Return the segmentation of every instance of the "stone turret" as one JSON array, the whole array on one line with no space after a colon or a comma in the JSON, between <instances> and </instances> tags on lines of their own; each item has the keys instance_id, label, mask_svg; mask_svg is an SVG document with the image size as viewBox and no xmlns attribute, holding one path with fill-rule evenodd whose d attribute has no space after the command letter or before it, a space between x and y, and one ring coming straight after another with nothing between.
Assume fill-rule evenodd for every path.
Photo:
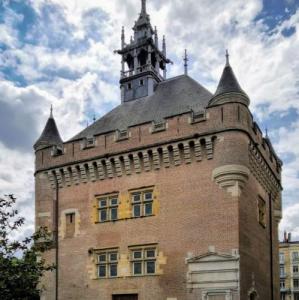
<instances>
[{"instance_id":1,"label":"stone turret","mask_svg":"<svg viewBox=\"0 0 299 300\"><path fill-rule=\"evenodd\" d=\"M53 111L51 106L51 112L45 127L41 135L34 145L34 147L33 145L35 151L52 146L61 146L63 142L60 136L55 120L53 116Z\"/></svg>"},{"instance_id":2,"label":"stone turret","mask_svg":"<svg viewBox=\"0 0 299 300\"><path fill-rule=\"evenodd\" d=\"M226 103L235 102L241 103L249 107L250 101L248 95L244 92L239 83L234 73L229 61L229 55L227 51L226 56L226 64L216 91L214 95L209 104L209 106L217 105Z\"/></svg>"}]
</instances>

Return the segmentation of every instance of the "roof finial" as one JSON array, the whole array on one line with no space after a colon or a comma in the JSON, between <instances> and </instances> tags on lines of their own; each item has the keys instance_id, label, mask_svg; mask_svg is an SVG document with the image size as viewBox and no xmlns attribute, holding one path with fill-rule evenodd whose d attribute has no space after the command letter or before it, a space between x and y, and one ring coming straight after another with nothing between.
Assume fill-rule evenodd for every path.
<instances>
[{"instance_id":1,"label":"roof finial","mask_svg":"<svg viewBox=\"0 0 299 300\"><path fill-rule=\"evenodd\" d=\"M93 118L93 122L97 121L96 120L96 115L94 113Z\"/></svg>"},{"instance_id":2,"label":"roof finial","mask_svg":"<svg viewBox=\"0 0 299 300\"><path fill-rule=\"evenodd\" d=\"M267 127L265 128L266 134L266 138L268 139L269 138L268 133L268 128Z\"/></svg>"},{"instance_id":3,"label":"roof finial","mask_svg":"<svg viewBox=\"0 0 299 300\"><path fill-rule=\"evenodd\" d=\"M121 45L123 49L125 45L125 33L124 26L122 26L121 39Z\"/></svg>"},{"instance_id":4,"label":"roof finial","mask_svg":"<svg viewBox=\"0 0 299 300\"><path fill-rule=\"evenodd\" d=\"M141 0L142 2L142 7L141 14L146 14L146 0Z\"/></svg>"},{"instance_id":5,"label":"roof finial","mask_svg":"<svg viewBox=\"0 0 299 300\"><path fill-rule=\"evenodd\" d=\"M227 49L226 50L226 66L230 66L229 59L229 53Z\"/></svg>"},{"instance_id":6,"label":"roof finial","mask_svg":"<svg viewBox=\"0 0 299 300\"><path fill-rule=\"evenodd\" d=\"M51 103L50 112L50 118L53 118L53 106Z\"/></svg>"},{"instance_id":7,"label":"roof finial","mask_svg":"<svg viewBox=\"0 0 299 300\"><path fill-rule=\"evenodd\" d=\"M187 49L185 49L184 62L184 74L187 75L188 75L188 63L189 59L188 58Z\"/></svg>"}]
</instances>

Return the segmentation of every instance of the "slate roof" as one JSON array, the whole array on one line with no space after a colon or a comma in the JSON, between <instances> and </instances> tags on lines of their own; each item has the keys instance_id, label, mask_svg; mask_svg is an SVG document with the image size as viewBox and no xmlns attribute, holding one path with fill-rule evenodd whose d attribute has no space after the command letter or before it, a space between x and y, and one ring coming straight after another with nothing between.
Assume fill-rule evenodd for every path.
<instances>
[{"instance_id":1,"label":"slate roof","mask_svg":"<svg viewBox=\"0 0 299 300\"><path fill-rule=\"evenodd\" d=\"M53 114L51 114L41 135L34 145L34 149L36 149L40 147L46 147L55 145L59 145L63 143L63 142L61 138L55 121L52 115Z\"/></svg>"},{"instance_id":2,"label":"slate roof","mask_svg":"<svg viewBox=\"0 0 299 300\"><path fill-rule=\"evenodd\" d=\"M216 91L214 97L227 93L234 92L241 93L248 97L239 84L237 79L233 71L232 67L228 64L227 64L224 69L218 86Z\"/></svg>"},{"instance_id":3,"label":"slate roof","mask_svg":"<svg viewBox=\"0 0 299 300\"><path fill-rule=\"evenodd\" d=\"M117 130L124 130L129 127L154 121L159 122L168 117L179 115L188 112L192 110L196 112L200 111L206 108L210 100L213 96L209 91L187 75L182 75L164 81L158 84L153 95L128 102L123 103L112 110L94 123L72 138L70 141L78 140L83 138L110 132Z\"/></svg>"}]
</instances>

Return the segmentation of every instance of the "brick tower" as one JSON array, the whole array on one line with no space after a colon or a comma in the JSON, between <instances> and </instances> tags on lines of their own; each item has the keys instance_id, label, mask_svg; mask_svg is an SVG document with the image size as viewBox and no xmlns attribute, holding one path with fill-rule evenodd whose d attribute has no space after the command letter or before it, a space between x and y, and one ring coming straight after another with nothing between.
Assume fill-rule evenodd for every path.
<instances>
[{"instance_id":1,"label":"brick tower","mask_svg":"<svg viewBox=\"0 0 299 300\"><path fill-rule=\"evenodd\" d=\"M46 275L43 281L46 288L42 296L44 300L60 299L141 300L198 300L279 299L278 274L278 226L281 216L281 162L275 153L268 137L263 136L249 109L249 97L241 88L230 65L228 54L225 67L216 92L212 94L187 74L166 79L166 65L172 62L166 57L165 37L160 51L157 30L152 28L146 9L146 1L142 0L141 13L133 28L135 37L126 45L123 29L120 53L122 64L120 84L121 90L121 104L70 140L62 143L52 112L43 133L35 145L36 161L36 226L47 226L53 233L56 247L45 255L46 260L57 262L57 271Z\"/></svg>"}]
</instances>

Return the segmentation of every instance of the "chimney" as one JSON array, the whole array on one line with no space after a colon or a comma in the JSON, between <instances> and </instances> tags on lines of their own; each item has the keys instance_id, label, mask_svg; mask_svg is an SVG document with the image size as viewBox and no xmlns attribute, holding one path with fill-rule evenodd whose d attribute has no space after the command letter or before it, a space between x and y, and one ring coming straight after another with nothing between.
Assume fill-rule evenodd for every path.
<instances>
[{"instance_id":1,"label":"chimney","mask_svg":"<svg viewBox=\"0 0 299 300\"><path fill-rule=\"evenodd\" d=\"M291 233L288 233L288 243L292 242L291 241Z\"/></svg>"}]
</instances>

